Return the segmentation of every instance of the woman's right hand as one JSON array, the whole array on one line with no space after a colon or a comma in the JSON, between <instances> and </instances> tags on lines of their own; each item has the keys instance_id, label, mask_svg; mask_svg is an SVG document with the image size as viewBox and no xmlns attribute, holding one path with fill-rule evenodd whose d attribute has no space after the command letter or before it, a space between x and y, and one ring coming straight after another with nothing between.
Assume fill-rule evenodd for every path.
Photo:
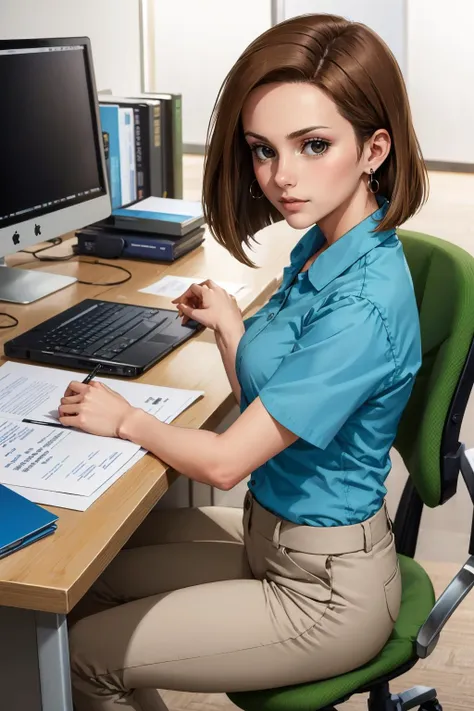
<instances>
[{"instance_id":1,"label":"woman's right hand","mask_svg":"<svg viewBox=\"0 0 474 711\"><path fill-rule=\"evenodd\" d=\"M172 301L176 305L181 316L183 325L188 321L192 319L209 328L220 333L227 333L243 323L242 315L235 298L224 289L211 280L207 280L199 284L192 284L183 294Z\"/></svg>"}]
</instances>

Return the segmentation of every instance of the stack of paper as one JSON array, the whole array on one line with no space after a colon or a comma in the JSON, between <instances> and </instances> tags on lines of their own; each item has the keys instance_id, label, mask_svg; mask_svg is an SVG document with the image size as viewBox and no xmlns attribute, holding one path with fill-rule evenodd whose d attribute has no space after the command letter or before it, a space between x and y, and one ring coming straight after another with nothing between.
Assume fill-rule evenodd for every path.
<instances>
[{"instance_id":1,"label":"stack of paper","mask_svg":"<svg viewBox=\"0 0 474 711\"><path fill-rule=\"evenodd\" d=\"M82 380L85 374L9 362L0 367L0 482L34 502L84 511L126 471L147 453L137 445L120 439L96 436L62 426L58 421L57 408L70 380ZM168 424L200 397L202 392L97 378L122 395L134 406L139 407Z\"/></svg>"}]
</instances>

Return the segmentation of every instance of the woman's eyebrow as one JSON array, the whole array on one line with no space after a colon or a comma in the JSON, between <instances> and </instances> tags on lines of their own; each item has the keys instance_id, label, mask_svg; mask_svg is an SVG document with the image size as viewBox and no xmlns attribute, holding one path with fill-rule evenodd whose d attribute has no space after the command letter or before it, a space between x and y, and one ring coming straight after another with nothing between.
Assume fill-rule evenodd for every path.
<instances>
[{"instance_id":1,"label":"woman's eyebrow","mask_svg":"<svg viewBox=\"0 0 474 711\"><path fill-rule=\"evenodd\" d=\"M313 131L321 129L329 129L328 126L319 125L317 126L312 126L297 130L287 135L286 138L291 140L302 136ZM251 136L260 140L264 141L269 142L265 136L249 131L245 132L245 136Z\"/></svg>"}]
</instances>

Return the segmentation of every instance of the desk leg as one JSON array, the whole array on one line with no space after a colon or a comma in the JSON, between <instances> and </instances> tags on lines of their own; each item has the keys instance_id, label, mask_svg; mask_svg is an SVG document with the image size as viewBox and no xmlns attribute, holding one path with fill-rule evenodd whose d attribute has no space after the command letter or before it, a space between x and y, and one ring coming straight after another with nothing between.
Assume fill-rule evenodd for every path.
<instances>
[{"instance_id":1,"label":"desk leg","mask_svg":"<svg viewBox=\"0 0 474 711\"><path fill-rule=\"evenodd\" d=\"M42 711L73 711L70 672L68 634L66 616L52 613L36 612L36 630L42 707Z\"/></svg>"}]
</instances>

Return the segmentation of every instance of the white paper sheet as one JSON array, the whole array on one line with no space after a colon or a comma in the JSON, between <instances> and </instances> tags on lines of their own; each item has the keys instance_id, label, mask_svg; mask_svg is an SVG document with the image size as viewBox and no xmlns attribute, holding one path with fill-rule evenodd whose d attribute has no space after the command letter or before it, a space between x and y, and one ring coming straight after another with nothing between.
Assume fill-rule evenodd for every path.
<instances>
[{"instance_id":1,"label":"white paper sheet","mask_svg":"<svg viewBox=\"0 0 474 711\"><path fill-rule=\"evenodd\" d=\"M82 381L86 374L82 373L20 363L6 362L0 369L0 418L20 421L25 418L57 424L59 402L71 380ZM169 422L205 393L199 391L171 388L96 376L96 380L104 383L127 399L133 406L141 408L164 422Z\"/></svg>"},{"instance_id":2,"label":"white paper sheet","mask_svg":"<svg viewBox=\"0 0 474 711\"><path fill-rule=\"evenodd\" d=\"M106 483L117 469L121 469L138 452L140 447L128 441L91 435L68 428L57 428L0 419L0 479L2 483L57 492L88 496Z\"/></svg>"},{"instance_id":3,"label":"white paper sheet","mask_svg":"<svg viewBox=\"0 0 474 711\"><path fill-rule=\"evenodd\" d=\"M147 212L183 215L194 217L199 217L203 215L202 203L195 201L187 201L179 199L154 197L147 198L124 209Z\"/></svg>"},{"instance_id":4,"label":"white paper sheet","mask_svg":"<svg viewBox=\"0 0 474 711\"><path fill-rule=\"evenodd\" d=\"M83 380L86 374L27 364L7 362L0 369L0 481L35 502L84 510L137 461L146 453L138 445L114 438L97 437L71 428L62 428L57 421L59 401L71 380ZM134 406L142 408L163 422L170 423L204 393L200 391L177 389L98 377L97 379L121 394ZM24 420L32 420L43 424L35 424Z\"/></svg>"},{"instance_id":5,"label":"white paper sheet","mask_svg":"<svg viewBox=\"0 0 474 711\"><path fill-rule=\"evenodd\" d=\"M164 296L172 299L181 295L194 283L202 283L206 278L198 277L186 277L167 275L158 281L140 290L141 292L156 295ZM245 284L230 282L225 282L217 281L215 282L233 296L237 296L246 286Z\"/></svg>"},{"instance_id":6,"label":"white paper sheet","mask_svg":"<svg viewBox=\"0 0 474 711\"><path fill-rule=\"evenodd\" d=\"M6 484L11 489L34 502L43 505L47 505L81 511L85 511L127 471L135 464L146 454L145 450L141 449L124 467L114 473L113 476L91 495L87 497L78 495L61 493L28 488Z\"/></svg>"}]
</instances>

